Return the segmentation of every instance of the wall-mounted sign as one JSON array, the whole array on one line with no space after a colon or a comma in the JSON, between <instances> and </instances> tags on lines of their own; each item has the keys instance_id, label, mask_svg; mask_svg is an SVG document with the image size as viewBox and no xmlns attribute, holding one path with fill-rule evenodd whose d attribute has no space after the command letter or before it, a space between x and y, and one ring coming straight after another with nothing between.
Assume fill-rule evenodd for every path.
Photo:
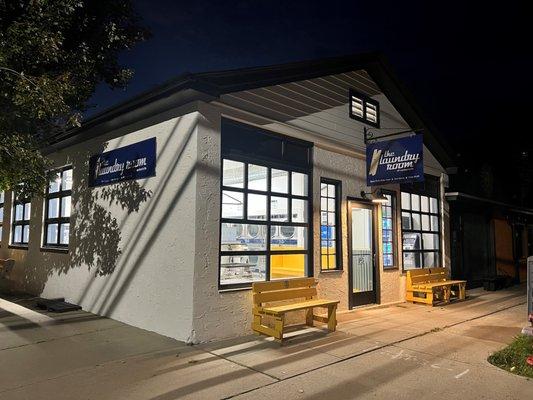
<instances>
[{"instance_id":1,"label":"wall-mounted sign","mask_svg":"<svg viewBox=\"0 0 533 400\"><path fill-rule=\"evenodd\" d=\"M91 156L89 163L89 187L100 186L128 180L145 178L155 176L156 160L156 138L151 138L146 140L113 150Z\"/></svg>"},{"instance_id":2,"label":"wall-mounted sign","mask_svg":"<svg viewBox=\"0 0 533 400\"><path fill-rule=\"evenodd\" d=\"M367 185L372 186L393 183L404 183L420 181L424 181L423 160L423 144L422 135L372 143L367 145L366 153L367 169Z\"/></svg>"}]
</instances>

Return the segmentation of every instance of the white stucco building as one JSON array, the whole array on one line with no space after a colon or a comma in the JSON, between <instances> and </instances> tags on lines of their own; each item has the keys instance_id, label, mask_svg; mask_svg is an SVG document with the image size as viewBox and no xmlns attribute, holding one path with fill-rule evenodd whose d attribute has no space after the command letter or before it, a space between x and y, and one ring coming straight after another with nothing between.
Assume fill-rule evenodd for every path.
<instances>
[{"instance_id":1,"label":"white stucco building","mask_svg":"<svg viewBox=\"0 0 533 400\"><path fill-rule=\"evenodd\" d=\"M200 342L251 333L251 281L307 276L317 277L320 295L340 300L339 310L370 304L401 302L405 296L405 271L410 268L439 265L449 267L448 211L443 189L447 182L446 169L451 163L446 150L381 57L371 54L259 68L186 75L88 120L82 128L57 138L46 151L58 169L58 176L42 198L15 201L13 193L5 192L0 203L3 212L0 257L17 260L9 282L15 288L48 298L63 297L86 310L185 341ZM408 130L423 131L425 183L383 186L389 205L374 204L360 192L373 192L366 184L364 127L377 136ZM156 142L155 175L89 188L90 157L153 138ZM349 91L367 108L357 119L349 116Z\"/></svg>"}]
</instances>

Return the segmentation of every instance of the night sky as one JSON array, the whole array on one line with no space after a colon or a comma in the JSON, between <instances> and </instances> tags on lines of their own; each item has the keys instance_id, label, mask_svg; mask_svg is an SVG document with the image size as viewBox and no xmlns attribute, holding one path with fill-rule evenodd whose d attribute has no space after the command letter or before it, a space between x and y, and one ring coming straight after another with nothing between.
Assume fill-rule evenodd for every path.
<instances>
[{"instance_id":1,"label":"night sky","mask_svg":"<svg viewBox=\"0 0 533 400\"><path fill-rule=\"evenodd\" d=\"M481 2L477 5L447 0L439 9L432 2L382 1L236 1L186 2L158 0L134 2L146 25L151 29L153 37L122 56L122 61L137 73L126 91L110 91L102 86L92 100L96 106L91 115L182 73L257 66L371 51L379 51L385 54L400 78L415 96L425 113L454 148L460 164L469 165L487 162L495 166L501 160L515 160L522 152L531 150L529 113L532 103L531 98L533 62L529 14L523 2Z\"/></svg>"}]
</instances>

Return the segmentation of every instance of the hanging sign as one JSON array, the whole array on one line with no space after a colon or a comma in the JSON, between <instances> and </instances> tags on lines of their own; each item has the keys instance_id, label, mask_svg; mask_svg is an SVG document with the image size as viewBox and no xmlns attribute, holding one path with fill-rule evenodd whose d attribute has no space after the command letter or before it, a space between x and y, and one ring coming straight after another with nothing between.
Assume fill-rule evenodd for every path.
<instances>
[{"instance_id":1,"label":"hanging sign","mask_svg":"<svg viewBox=\"0 0 533 400\"><path fill-rule=\"evenodd\" d=\"M155 176L156 158L156 137L113 150L91 156L89 163L89 187L93 187L105 185L123 181L150 177Z\"/></svg>"},{"instance_id":2,"label":"hanging sign","mask_svg":"<svg viewBox=\"0 0 533 400\"><path fill-rule=\"evenodd\" d=\"M414 136L391 140L372 143L367 145L366 153L367 171L367 185L371 186L395 183L404 183L422 181L424 180L423 162L423 144L422 135L416 135Z\"/></svg>"}]
</instances>

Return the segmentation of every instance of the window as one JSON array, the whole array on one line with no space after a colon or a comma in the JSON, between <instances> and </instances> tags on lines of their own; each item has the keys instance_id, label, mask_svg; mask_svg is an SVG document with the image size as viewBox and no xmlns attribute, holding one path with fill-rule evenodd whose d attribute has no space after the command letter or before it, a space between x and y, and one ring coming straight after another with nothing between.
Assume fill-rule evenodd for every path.
<instances>
[{"instance_id":1,"label":"window","mask_svg":"<svg viewBox=\"0 0 533 400\"><path fill-rule=\"evenodd\" d=\"M228 159L223 159L223 178L221 213L221 239L220 286L248 284L254 281L306 276L309 249L308 245L309 229L309 203L308 174Z\"/></svg>"},{"instance_id":2,"label":"window","mask_svg":"<svg viewBox=\"0 0 533 400\"><path fill-rule=\"evenodd\" d=\"M354 119L359 121L373 126L379 128L380 124L379 107L379 102L376 101L367 96L357 92L351 89L349 92L349 112L350 118Z\"/></svg>"},{"instance_id":3,"label":"window","mask_svg":"<svg viewBox=\"0 0 533 400\"><path fill-rule=\"evenodd\" d=\"M0 245L2 240L3 225L4 213L4 209L5 195L3 191L0 191Z\"/></svg>"},{"instance_id":4,"label":"window","mask_svg":"<svg viewBox=\"0 0 533 400\"><path fill-rule=\"evenodd\" d=\"M395 205L395 196L391 193L384 193L384 195L387 199L387 203L381 204L382 228L382 246L383 268L386 269L395 267Z\"/></svg>"},{"instance_id":5,"label":"window","mask_svg":"<svg viewBox=\"0 0 533 400\"><path fill-rule=\"evenodd\" d=\"M403 248L403 267L405 270L417 268L423 268L436 267L440 266L440 221L438 199L435 197L402 191L401 195Z\"/></svg>"},{"instance_id":6,"label":"window","mask_svg":"<svg viewBox=\"0 0 533 400\"><path fill-rule=\"evenodd\" d=\"M310 164L308 144L283 137L224 119L222 123L222 160L220 253L219 286L224 289L230 288L249 287L252 282L307 276L309 272L310 258L310 209L311 205L309 168L302 168ZM250 147L246 155L243 146L243 139ZM246 132L245 140L240 136Z\"/></svg>"},{"instance_id":7,"label":"window","mask_svg":"<svg viewBox=\"0 0 533 400\"><path fill-rule=\"evenodd\" d=\"M52 247L67 248L69 243L71 204L72 180L72 167L68 166L54 171L54 176L47 187L45 199L44 230L44 234L43 247Z\"/></svg>"},{"instance_id":8,"label":"window","mask_svg":"<svg viewBox=\"0 0 533 400\"><path fill-rule=\"evenodd\" d=\"M31 200L26 198L20 198L15 192L14 194L12 226L12 237L11 244L18 246L27 246L29 241L29 231L31 208Z\"/></svg>"},{"instance_id":9,"label":"window","mask_svg":"<svg viewBox=\"0 0 533 400\"><path fill-rule=\"evenodd\" d=\"M341 269L342 258L339 250L342 248L340 230L340 192L341 186L340 182L322 178L321 181L321 189L320 196L321 200L320 211L321 224L320 228L321 236L321 270L330 270Z\"/></svg>"}]
</instances>

